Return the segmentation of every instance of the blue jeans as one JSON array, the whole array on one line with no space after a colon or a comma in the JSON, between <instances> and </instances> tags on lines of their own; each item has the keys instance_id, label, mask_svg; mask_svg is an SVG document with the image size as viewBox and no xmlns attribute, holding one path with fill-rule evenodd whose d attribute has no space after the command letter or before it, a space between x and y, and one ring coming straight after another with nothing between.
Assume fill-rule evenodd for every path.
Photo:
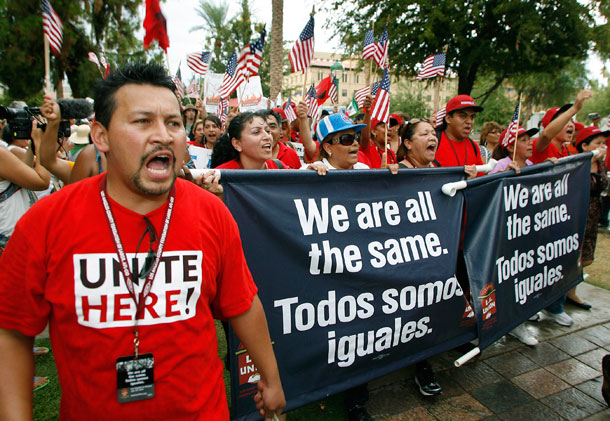
<instances>
[{"instance_id":1,"label":"blue jeans","mask_svg":"<svg viewBox=\"0 0 610 421\"><path fill-rule=\"evenodd\" d=\"M564 312L564 310L563 305L566 299L566 295L564 295L561 297L556 301L549 305L549 306L545 309L551 313L556 314L560 314L560 313Z\"/></svg>"}]
</instances>

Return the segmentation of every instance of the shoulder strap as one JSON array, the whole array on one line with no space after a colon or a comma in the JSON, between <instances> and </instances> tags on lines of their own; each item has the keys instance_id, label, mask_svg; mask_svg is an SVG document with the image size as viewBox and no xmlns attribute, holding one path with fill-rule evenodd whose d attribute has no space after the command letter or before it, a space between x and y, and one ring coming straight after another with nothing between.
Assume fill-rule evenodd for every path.
<instances>
[{"instance_id":1,"label":"shoulder strap","mask_svg":"<svg viewBox=\"0 0 610 421\"><path fill-rule=\"evenodd\" d=\"M436 167L442 167L442 166L438 160L436 159L434 159L433 162L434 163Z\"/></svg>"},{"instance_id":2,"label":"shoulder strap","mask_svg":"<svg viewBox=\"0 0 610 421\"><path fill-rule=\"evenodd\" d=\"M10 183L10 184L4 191L0 192L0 202L2 202L6 200L12 196L14 194L22 188L14 183Z\"/></svg>"},{"instance_id":3,"label":"shoulder strap","mask_svg":"<svg viewBox=\"0 0 610 421\"><path fill-rule=\"evenodd\" d=\"M472 139L468 138L468 139L470 142L472 147L475 154L475 157L478 157L478 150L475 143Z\"/></svg>"},{"instance_id":4,"label":"shoulder strap","mask_svg":"<svg viewBox=\"0 0 610 421\"><path fill-rule=\"evenodd\" d=\"M401 162L402 163L400 163L397 165L401 168L409 168L409 167Z\"/></svg>"},{"instance_id":5,"label":"shoulder strap","mask_svg":"<svg viewBox=\"0 0 610 421\"><path fill-rule=\"evenodd\" d=\"M277 165L279 169L284 169L284 165L283 164L280 160L276 158L277 159L272 159L273 162Z\"/></svg>"}]
</instances>

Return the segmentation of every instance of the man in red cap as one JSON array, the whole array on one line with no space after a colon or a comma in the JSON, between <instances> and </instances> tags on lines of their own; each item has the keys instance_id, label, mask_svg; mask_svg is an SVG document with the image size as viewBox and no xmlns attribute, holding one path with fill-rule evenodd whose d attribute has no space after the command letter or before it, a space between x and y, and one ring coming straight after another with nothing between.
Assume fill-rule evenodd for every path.
<instances>
[{"instance_id":1,"label":"man in red cap","mask_svg":"<svg viewBox=\"0 0 610 421\"><path fill-rule=\"evenodd\" d=\"M538 138L534 140L534 148L531 160L536 164L544 161L549 158L559 158L570 155L565 144L571 142L573 136L575 131L575 126L572 117L582 108L584 101L592 96L591 90L582 90L577 97L574 104L568 104L548 110L542 120L543 131Z\"/></svg>"},{"instance_id":2,"label":"man in red cap","mask_svg":"<svg viewBox=\"0 0 610 421\"><path fill-rule=\"evenodd\" d=\"M448 102L446 106L446 114L441 129L442 133L440 138L436 155L436 160L444 167L464 166L467 174L472 177L476 174L475 165L482 165L481 153L478 145L473 141L469 137L473 130L476 113L481 112L484 108L477 105L474 99L467 95L457 95Z\"/></svg>"}]
</instances>

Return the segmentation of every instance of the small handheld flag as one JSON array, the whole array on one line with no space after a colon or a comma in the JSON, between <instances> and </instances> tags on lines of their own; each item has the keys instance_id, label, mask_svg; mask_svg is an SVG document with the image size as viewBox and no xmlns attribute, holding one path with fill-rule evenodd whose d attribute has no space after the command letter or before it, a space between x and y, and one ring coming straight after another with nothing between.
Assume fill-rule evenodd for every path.
<instances>
[{"instance_id":1,"label":"small handheld flag","mask_svg":"<svg viewBox=\"0 0 610 421\"><path fill-rule=\"evenodd\" d=\"M388 122L390 106L390 80L389 71L387 67L386 67L376 96L374 105L371 113L371 117L383 122L387 123Z\"/></svg>"},{"instance_id":2,"label":"small handheld flag","mask_svg":"<svg viewBox=\"0 0 610 421\"><path fill-rule=\"evenodd\" d=\"M48 38L51 49L55 55L59 55L61 51L63 39L63 26L61 21L48 0L43 0L42 3L43 14L42 12L43 28L43 32Z\"/></svg>"},{"instance_id":3,"label":"small handheld flag","mask_svg":"<svg viewBox=\"0 0 610 421\"><path fill-rule=\"evenodd\" d=\"M300 71L304 72L309 66L314 54L314 17L312 15L294 45L289 54L289 58L292 66L292 72Z\"/></svg>"},{"instance_id":4,"label":"small handheld flag","mask_svg":"<svg viewBox=\"0 0 610 421\"><path fill-rule=\"evenodd\" d=\"M187 55L187 64L190 69L194 72L204 76L206 74L209 67L209 63L211 58L211 52L207 51L203 51L201 52L192 53Z\"/></svg>"},{"instance_id":5,"label":"small handheld flag","mask_svg":"<svg viewBox=\"0 0 610 421\"><path fill-rule=\"evenodd\" d=\"M423 67L415 79L419 79L432 78L438 76L443 77L445 72L446 57L446 53L442 53L433 55L427 57L424 62Z\"/></svg>"}]
</instances>

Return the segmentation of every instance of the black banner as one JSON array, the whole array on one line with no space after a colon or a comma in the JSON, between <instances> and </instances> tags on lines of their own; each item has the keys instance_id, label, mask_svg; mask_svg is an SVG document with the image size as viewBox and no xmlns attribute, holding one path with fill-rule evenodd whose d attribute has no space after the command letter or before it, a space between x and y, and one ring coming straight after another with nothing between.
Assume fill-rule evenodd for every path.
<instances>
[{"instance_id":1,"label":"black banner","mask_svg":"<svg viewBox=\"0 0 610 421\"><path fill-rule=\"evenodd\" d=\"M453 169L401 170L397 176L380 170L330 171L325 177L309 171L221 171L225 202L238 223L245 253L265 310L289 410L358 385L459 345L475 337L474 317L454 276L462 217L463 200L461 196L451 198L441 193L441 184L462 179L463 170ZM230 345L233 418L258 419L253 402L258 374L247 352L231 332Z\"/></svg>"},{"instance_id":2,"label":"black banner","mask_svg":"<svg viewBox=\"0 0 610 421\"><path fill-rule=\"evenodd\" d=\"M572 287L582 280L582 271L578 263L588 209L591 153L561 159L558 164L546 163L521 169L521 174L517 175L512 171L470 181L464 191L467 219L464 240L464 252L478 324L479 347L483 349L527 319L556 300Z\"/></svg>"}]
</instances>

